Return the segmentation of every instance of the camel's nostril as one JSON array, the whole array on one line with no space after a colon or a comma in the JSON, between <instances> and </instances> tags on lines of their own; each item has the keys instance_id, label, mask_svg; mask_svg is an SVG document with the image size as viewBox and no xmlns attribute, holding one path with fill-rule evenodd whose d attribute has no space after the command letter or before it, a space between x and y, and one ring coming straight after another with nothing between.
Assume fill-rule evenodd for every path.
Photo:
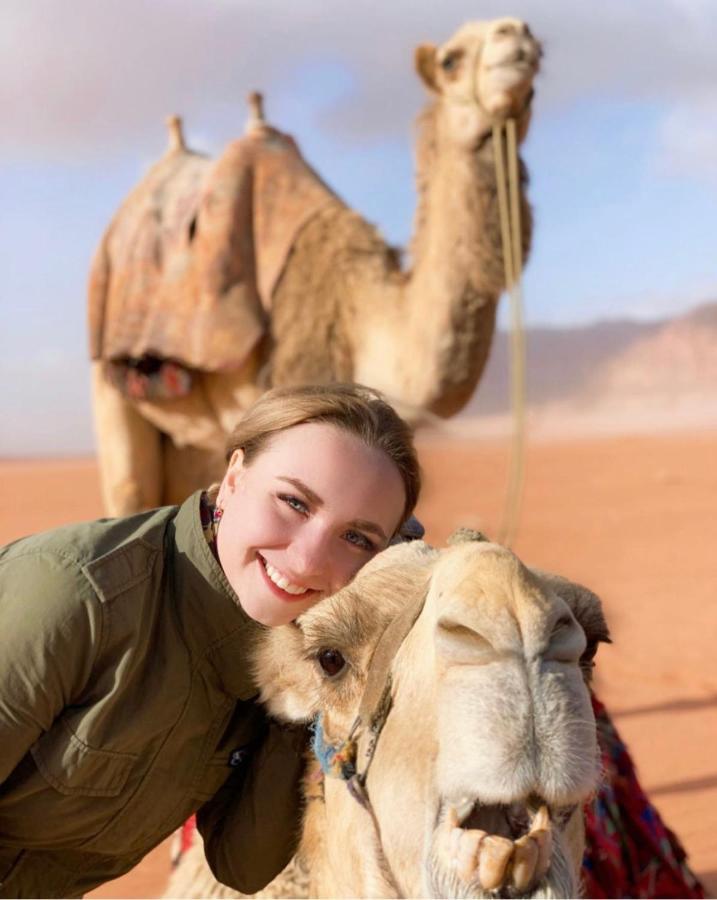
<instances>
[{"instance_id":1,"label":"camel's nostril","mask_svg":"<svg viewBox=\"0 0 717 900\"><path fill-rule=\"evenodd\" d=\"M436 649L439 655L449 663L483 665L496 660L497 656L496 651L488 640L476 630L461 623L443 616L438 622L436 629Z\"/></svg>"}]
</instances>

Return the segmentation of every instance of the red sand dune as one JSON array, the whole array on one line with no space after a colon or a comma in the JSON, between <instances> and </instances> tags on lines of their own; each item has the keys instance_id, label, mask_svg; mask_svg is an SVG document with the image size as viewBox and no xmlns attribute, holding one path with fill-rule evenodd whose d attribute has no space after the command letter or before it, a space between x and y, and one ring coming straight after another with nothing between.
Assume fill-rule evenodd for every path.
<instances>
[{"instance_id":1,"label":"red sand dune","mask_svg":"<svg viewBox=\"0 0 717 900\"><path fill-rule=\"evenodd\" d=\"M717 536L717 432L563 440L528 447L523 515L515 549L524 560L584 582L603 597L615 644L599 651L596 690L609 707L637 762L642 781L667 822L685 842L693 866L714 896L717 886L717 667L713 658L717 628L717 555L713 547ZM495 537L499 529L506 481L507 447L505 443L441 438L421 440L421 453L426 475L426 491L419 510L430 540L439 544L458 525L472 525ZM101 512L94 461L0 462L0 542L68 521L98 516ZM167 848L158 848L129 875L94 892L97 897L158 897L167 873Z\"/></svg>"}]
</instances>

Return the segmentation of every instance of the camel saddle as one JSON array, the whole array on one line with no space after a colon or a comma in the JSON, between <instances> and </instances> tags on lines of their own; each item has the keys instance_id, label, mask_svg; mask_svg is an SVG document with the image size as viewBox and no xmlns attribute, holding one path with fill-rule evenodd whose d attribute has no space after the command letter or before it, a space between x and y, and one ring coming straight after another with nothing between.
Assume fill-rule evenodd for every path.
<instances>
[{"instance_id":1,"label":"camel saddle","mask_svg":"<svg viewBox=\"0 0 717 900\"><path fill-rule=\"evenodd\" d=\"M242 138L231 142L216 162L180 147L167 152L125 200L107 229L96 252L90 271L88 306L91 359L110 361L138 360L148 356L173 361L199 371L223 371L240 367L265 333L273 294L300 229L322 208L340 201L302 157L293 138L263 124Z\"/></svg>"}]
</instances>

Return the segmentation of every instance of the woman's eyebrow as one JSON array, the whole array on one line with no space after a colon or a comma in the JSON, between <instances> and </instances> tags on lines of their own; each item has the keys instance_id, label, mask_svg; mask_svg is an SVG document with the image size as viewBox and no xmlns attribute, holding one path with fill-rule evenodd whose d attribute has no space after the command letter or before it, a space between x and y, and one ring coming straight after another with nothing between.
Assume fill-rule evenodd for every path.
<instances>
[{"instance_id":1,"label":"woman's eyebrow","mask_svg":"<svg viewBox=\"0 0 717 900\"><path fill-rule=\"evenodd\" d=\"M360 520L354 520L348 523L350 527L358 530L371 532L377 536L383 541L387 541L388 539L382 528L376 523L370 521L358 519Z\"/></svg>"},{"instance_id":2,"label":"woman's eyebrow","mask_svg":"<svg viewBox=\"0 0 717 900\"><path fill-rule=\"evenodd\" d=\"M316 506L323 506L324 501L310 488L305 483L299 479L287 476L278 476L279 480L289 483L303 493L307 500Z\"/></svg>"},{"instance_id":3,"label":"woman's eyebrow","mask_svg":"<svg viewBox=\"0 0 717 900\"><path fill-rule=\"evenodd\" d=\"M303 493L307 500L314 505L318 507L323 506L323 500L310 488L300 479L288 476L278 476L278 480L280 480L290 484ZM358 519L347 523L349 527L364 531L368 531L376 535L383 541L387 541L388 539L383 529L377 523L366 520Z\"/></svg>"}]
</instances>

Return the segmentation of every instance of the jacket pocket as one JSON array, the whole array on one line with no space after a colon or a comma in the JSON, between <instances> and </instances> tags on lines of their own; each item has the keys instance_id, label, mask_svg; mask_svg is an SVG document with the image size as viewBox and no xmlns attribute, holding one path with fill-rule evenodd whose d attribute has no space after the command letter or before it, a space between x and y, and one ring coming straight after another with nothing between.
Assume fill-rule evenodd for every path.
<instances>
[{"instance_id":1,"label":"jacket pocket","mask_svg":"<svg viewBox=\"0 0 717 900\"><path fill-rule=\"evenodd\" d=\"M65 796L77 795L101 797L115 797L122 791L133 767L138 758L136 754L97 749L89 746L73 733L62 720L56 722L51 730L42 735L32 747L30 752L40 773L53 788Z\"/></svg>"}]
</instances>

